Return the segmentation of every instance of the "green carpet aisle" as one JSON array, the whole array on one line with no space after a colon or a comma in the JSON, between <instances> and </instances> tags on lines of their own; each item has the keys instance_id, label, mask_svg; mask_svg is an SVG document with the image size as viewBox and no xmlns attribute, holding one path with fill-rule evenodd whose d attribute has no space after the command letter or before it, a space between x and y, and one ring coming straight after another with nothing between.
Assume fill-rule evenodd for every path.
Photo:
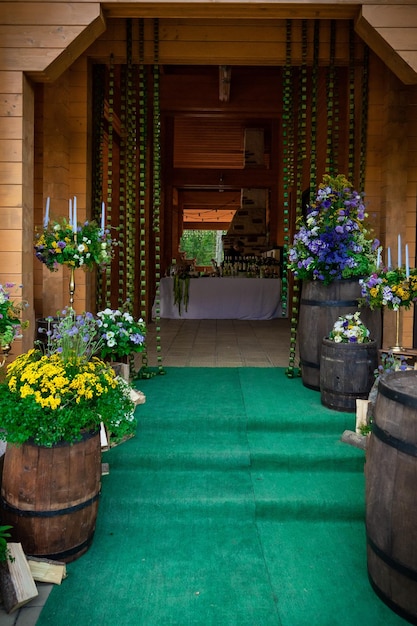
<instances>
[{"instance_id":1,"label":"green carpet aisle","mask_svg":"<svg viewBox=\"0 0 417 626\"><path fill-rule=\"evenodd\" d=\"M333 412L321 406L319 393L304 388L300 379L287 380L282 369L264 368L168 368L167 375L140 382L139 388L146 394L147 403L138 407L140 424L135 438L103 454L103 460L110 463L110 475L104 476L95 538L89 552L67 567L68 577L59 587L54 587L36 626L68 626L73 620L79 626L358 626L385 626L406 624L380 601L370 587L367 577L364 529L364 453L339 441L343 430L353 427L354 415Z\"/></svg>"}]
</instances>

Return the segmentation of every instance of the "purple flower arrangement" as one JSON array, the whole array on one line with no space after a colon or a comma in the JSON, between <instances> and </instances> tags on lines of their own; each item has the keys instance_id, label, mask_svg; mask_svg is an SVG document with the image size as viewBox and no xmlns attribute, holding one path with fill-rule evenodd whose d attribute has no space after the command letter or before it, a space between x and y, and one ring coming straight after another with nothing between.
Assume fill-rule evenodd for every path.
<instances>
[{"instance_id":1,"label":"purple flower arrangement","mask_svg":"<svg viewBox=\"0 0 417 626\"><path fill-rule=\"evenodd\" d=\"M336 280L367 276L376 266L377 251L379 244L378 240L373 239L364 222L367 216L362 194L354 190L348 180L342 174L335 177L325 175L318 189L315 201L307 208L307 216L298 221L298 229L288 255L288 267L299 280L316 280L328 284Z\"/></svg>"}]
</instances>

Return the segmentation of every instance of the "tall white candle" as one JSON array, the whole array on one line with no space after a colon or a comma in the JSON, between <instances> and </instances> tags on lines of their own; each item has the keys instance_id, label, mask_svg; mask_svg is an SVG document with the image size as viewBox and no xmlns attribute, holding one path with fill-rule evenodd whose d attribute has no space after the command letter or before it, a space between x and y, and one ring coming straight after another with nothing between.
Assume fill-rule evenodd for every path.
<instances>
[{"instance_id":1,"label":"tall white candle","mask_svg":"<svg viewBox=\"0 0 417 626\"><path fill-rule=\"evenodd\" d=\"M390 247L388 247L387 254L387 266L389 270L391 267L391 252Z\"/></svg>"},{"instance_id":2,"label":"tall white candle","mask_svg":"<svg viewBox=\"0 0 417 626\"><path fill-rule=\"evenodd\" d=\"M101 223L101 232L103 235L105 228L105 204L106 203L102 202Z\"/></svg>"},{"instance_id":3,"label":"tall white candle","mask_svg":"<svg viewBox=\"0 0 417 626\"><path fill-rule=\"evenodd\" d=\"M398 266L400 269L402 265L401 250L401 235L398 235Z\"/></svg>"},{"instance_id":4,"label":"tall white candle","mask_svg":"<svg viewBox=\"0 0 417 626\"><path fill-rule=\"evenodd\" d=\"M72 217L73 219L72 212L72 199L69 199L69 225L72 229Z\"/></svg>"},{"instance_id":5,"label":"tall white candle","mask_svg":"<svg viewBox=\"0 0 417 626\"><path fill-rule=\"evenodd\" d=\"M47 197L46 202L45 214L44 219L44 228L47 228L49 221L49 217L50 201L50 197Z\"/></svg>"},{"instance_id":6,"label":"tall white candle","mask_svg":"<svg viewBox=\"0 0 417 626\"><path fill-rule=\"evenodd\" d=\"M77 203L76 196L74 196L73 203L73 232L76 233L77 231Z\"/></svg>"},{"instance_id":7,"label":"tall white candle","mask_svg":"<svg viewBox=\"0 0 417 626\"><path fill-rule=\"evenodd\" d=\"M410 275L409 258L409 253L408 244L406 244L405 247L406 266L406 278L408 279Z\"/></svg>"},{"instance_id":8,"label":"tall white candle","mask_svg":"<svg viewBox=\"0 0 417 626\"><path fill-rule=\"evenodd\" d=\"M377 269L379 269L381 260L381 249L382 248L378 247L377 254Z\"/></svg>"}]
</instances>

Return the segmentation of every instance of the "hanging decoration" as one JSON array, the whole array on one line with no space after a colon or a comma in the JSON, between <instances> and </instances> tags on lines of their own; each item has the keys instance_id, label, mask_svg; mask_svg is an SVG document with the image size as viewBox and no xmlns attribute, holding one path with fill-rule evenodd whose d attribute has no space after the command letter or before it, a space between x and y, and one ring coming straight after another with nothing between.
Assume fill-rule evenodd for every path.
<instances>
[{"instance_id":1,"label":"hanging decoration","mask_svg":"<svg viewBox=\"0 0 417 626\"><path fill-rule=\"evenodd\" d=\"M126 79L126 150L127 154L126 165L126 180L125 184L126 192L126 222L125 226L126 232L126 265L125 298L131 313L133 313L133 305L136 299L135 287L136 261L136 158L137 133L136 130L137 126L136 121L137 112L136 105L136 82L134 79L134 69L132 61L132 19L127 20L127 56Z\"/></svg>"},{"instance_id":2,"label":"hanging decoration","mask_svg":"<svg viewBox=\"0 0 417 626\"><path fill-rule=\"evenodd\" d=\"M154 54L153 77L153 105L154 109L153 114L153 227L155 246L155 271L157 287L157 304L158 312L156 316L157 335L156 339L157 343L157 358L158 370L161 375L165 373L162 363L161 344L159 331L160 329L160 316L159 287L161 276L161 234L160 230L161 188L161 164L160 141L160 128L161 124L160 115L160 80L159 57L159 19L154 19Z\"/></svg>"},{"instance_id":3,"label":"hanging decoration","mask_svg":"<svg viewBox=\"0 0 417 626\"><path fill-rule=\"evenodd\" d=\"M355 68L354 45L354 35L353 24L350 24L349 35L349 73L348 96L348 180L353 181L355 174L355 105Z\"/></svg>"},{"instance_id":4,"label":"hanging decoration","mask_svg":"<svg viewBox=\"0 0 417 626\"><path fill-rule=\"evenodd\" d=\"M147 351L143 352L142 367L138 374L139 378L148 378L157 374L164 374L161 342L160 329L160 313L159 288L161 273L161 245L160 222L161 194L161 169L160 146L160 81L159 58L159 19L154 19L154 53L153 76L153 109L152 132L152 161L153 165L152 176L152 191L153 217L152 230L154 239L155 259L155 277L157 286L155 304L156 343L157 371L153 371L148 365ZM140 170L140 201L141 205L140 220L140 233L143 252L141 250L141 276L145 276L145 258L146 230L145 226L146 168L146 154L142 156ZM140 104L141 130L141 142L144 148L146 145L146 131L142 134L147 124L145 103L141 100ZM141 62L143 58L144 46L144 32L143 22L140 26L139 49ZM140 90L141 95L145 93L145 81L144 72L141 73L142 80ZM146 293L144 282L142 296L144 306Z\"/></svg>"},{"instance_id":5,"label":"hanging decoration","mask_svg":"<svg viewBox=\"0 0 417 626\"><path fill-rule=\"evenodd\" d=\"M369 87L369 47L365 45L364 54L362 78L361 103L362 103L360 133L360 148L359 181L359 188L364 190L365 186L366 152L367 146L368 113Z\"/></svg>"},{"instance_id":6,"label":"hanging decoration","mask_svg":"<svg viewBox=\"0 0 417 626\"><path fill-rule=\"evenodd\" d=\"M139 179L139 230L140 252L139 268L140 274L140 299L141 315L145 320L146 314L146 206L147 184L147 164L146 149L148 137L147 128L148 106L147 104L148 100L147 77L146 68L144 64L144 19L139 19L139 66L138 70L139 86L138 113L139 136L138 155ZM149 376L147 345L145 341L145 346L142 356L142 366L139 372L139 378L145 378Z\"/></svg>"},{"instance_id":7,"label":"hanging decoration","mask_svg":"<svg viewBox=\"0 0 417 626\"><path fill-rule=\"evenodd\" d=\"M108 136L107 159L107 170L106 174L107 188L106 209L107 223L112 224L113 194L113 140L114 102L114 58L111 54L109 65L108 109ZM103 296L104 298L104 303L106 307L111 306L111 267L109 266L106 271Z\"/></svg>"},{"instance_id":8,"label":"hanging decoration","mask_svg":"<svg viewBox=\"0 0 417 626\"><path fill-rule=\"evenodd\" d=\"M318 94L319 72L319 48L320 26L320 21L315 19L314 23L313 46L313 61L311 85L311 107L310 109L311 121L310 125L311 129L310 133L311 139L310 160L309 202L313 199L317 183L317 148L318 144L317 123Z\"/></svg>"},{"instance_id":9,"label":"hanging decoration","mask_svg":"<svg viewBox=\"0 0 417 626\"><path fill-rule=\"evenodd\" d=\"M283 279L282 288L285 296L285 307L287 307L288 289L288 272L287 268L288 246L290 203L290 189L294 182L294 124L293 113L294 109L293 102L293 76L294 72L291 59L292 20L288 19L286 22L286 62L283 75L283 120L282 124L283 140L283 187L284 205L283 209L284 217L284 224ZM294 288L292 298L291 319L290 354L289 365L286 371L287 377L292 377L296 374L295 365L297 326L298 297Z\"/></svg>"},{"instance_id":10,"label":"hanging decoration","mask_svg":"<svg viewBox=\"0 0 417 626\"><path fill-rule=\"evenodd\" d=\"M103 159L104 129L105 74L103 66L98 66L93 83L94 96L93 99L93 116L95 120L99 120L99 123L94 125L93 130L93 149L95 156L93 160L93 190L92 194L93 198L94 216L98 224L99 223L103 198ZM103 303L103 297L104 273L97 273L96 310L101 310Z\"/></svg>"},{"instance_id":11,"label":"hanging decoration","mask_svg":"<svg viewBox=\"0 0 417 626\"><path fill-rule=\"evenodd\" d=\"M336 148L334 135L335 131L336 119L335 120L336 112L335 87L336 78L335 77L335 21L332 19L330 26L330 53L329 64L327 72L327 83L326 87L327 101L327 129L326 152L326 173L333 176L335 173L335 152Z\"/></svg>"},{"instance_id":12,"label":"hanging decoration","mask_svg":"<svg viewBox=\"0 0 417 626\"><path fill-rule=\"evenodd\" d=\"M316 20L310 32L304 19L301 23L301 63L297 71L294 67L292 53L299 57L299 52L294 50L295 42L292 37L291 21L287 19L286 40L286 62L283 74L283 187L284 205L283 209L285 270L288 264L286 243L291 229L289 217L290 211L290 188L295 186L295 222L301 217L304 205L313 199L317 186L317 173L319 158L323 160L326 173L335 175L342 162L353 180L358 166L354 163L358 153L358 138L360 142L360 156L359 177L362 188L364 179L368 98L368 72L369 52L365 46L362 64L358 66L358 61L355 55L355 37L352 25L351 34L347 89L347 102L341 99L341 91L346 73L343 68L337 68L335 63L337 32L337 23L334 19L330 23L330 36L329 57L325 76L320 71L319 60L320 21ZM300 368L296 366L296 349L300 287L298 281L294 279L292 296L289 364L285 374L290 378L301 374ZM343 106L342 114L349 119L347 154L340 154L340 120L342 102ZM327 105L326 117L318 115L320 76L325 78L326 101ZM297 132L297 152L288 150L288 137L290 133L289 124ZM357 95L360 72L362 79L362 89L360 123L360 140L357 126L358 122L358 99ZM312 33L312 53L311 74L308 68L308 32ZM303 181L306 177L306 165L309 165L309 188L302 198ZM289 175L291 164L296 167L295 180L290 181ZM326 136L325 149L318 142L319 135ZM306 137L310 137L309 151L306 148ZM307 92L307 83L311 75L311 87ZM320 61L323 65L323 57Z\"/></svg>"}]
</instances>

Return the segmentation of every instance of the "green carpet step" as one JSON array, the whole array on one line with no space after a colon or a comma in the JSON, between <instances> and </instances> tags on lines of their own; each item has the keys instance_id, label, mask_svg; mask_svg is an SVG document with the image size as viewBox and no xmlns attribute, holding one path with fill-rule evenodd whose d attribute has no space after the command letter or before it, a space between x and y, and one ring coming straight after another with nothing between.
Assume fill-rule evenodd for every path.
<instances>
[{"instance_id":1,"label":"green carpet step","mask_svg":"<svg viewBox=\"0 0 417 626\"><path fill-rule=\"evenodd\" d=\"M320 471L314 472L297 472L252 471L252 476L255 502L258 516L271 519L364 519L364 496L363 477L362 473Z\"/></svg>"},{"instance_id":2,"label":"green carpet step","mask_svg":"<svg viewBox=\"0 0 417 626\"><path fill-rule=\"evenodd\" d=\"M229 433L235 429L239 430L245 427L249 432L282 433L296 434L324 432L328 434L339 435L346 430L355 430L355 414L341 413L325 409L315 409L314 415L307 413L296 411L286 415L282 407L275 407L271 404L266 415L246 418L244 411L239 412L234 406L233 413L219 415L207 410L204 415L195 411L193 406L191 414L179 415L174 412L168 416L145 416L140 412L140 420L138 433L154 430L161 432L169 431L202 432L211 431L215 433Z\"/></svg>"},{"instance_id":3,"label":"green carpet step","mask_svg":"<svg viewBox=\"0 0 417 626\"><path fill-rule=\"evenodd\" d=\"M326 519L324 515L322 520L296 520L276 521L268 519L258 520L257 527L264 550L266 565L270 574L274 593L278 600L280 616L280 626L345 626L354 624L372 626L398 626L406 623L377 598L368 581L365 530L363 521Z\"/></svg>"},{"instance_id":4,"label":"green carpet step","mask_svg":"<svg viewBox=\"0 0 417 626\"><path fill-rule=\"evenodd\" d=\"M120 501L123 508L137 507L141 510L160 508L172 516L192 510L196 516L223 514L227 511L231 514L241 515L242 511L254 506L258 516L274 519L318 519L322 517L332 519L363 519L364 514L363 485L363 476L359 474L340 472L288 472L278 471L274 472L244 471L240 469L221 471L172 471L162 465L160 469L150 472L148 468L132 470L130 474L123 472L123 479L126 492L136 494L132 505L120 495Z\"/></svg>"},{"instance_id":5,"label":"green carpet step","mask_svg":"<svg viewBox=\"0 0 417 626\"><path fill-rule=\"evenodd\" d=\"M340 441L340 437L323 431L316 433L292 433L262 432L248 433L252 468L263 468L297 470L303 471L307 466L310 471L324 470L333 471L344 471L363 472L365 457L364 451L355 448Z\"/></svg>"}]
</instances>

